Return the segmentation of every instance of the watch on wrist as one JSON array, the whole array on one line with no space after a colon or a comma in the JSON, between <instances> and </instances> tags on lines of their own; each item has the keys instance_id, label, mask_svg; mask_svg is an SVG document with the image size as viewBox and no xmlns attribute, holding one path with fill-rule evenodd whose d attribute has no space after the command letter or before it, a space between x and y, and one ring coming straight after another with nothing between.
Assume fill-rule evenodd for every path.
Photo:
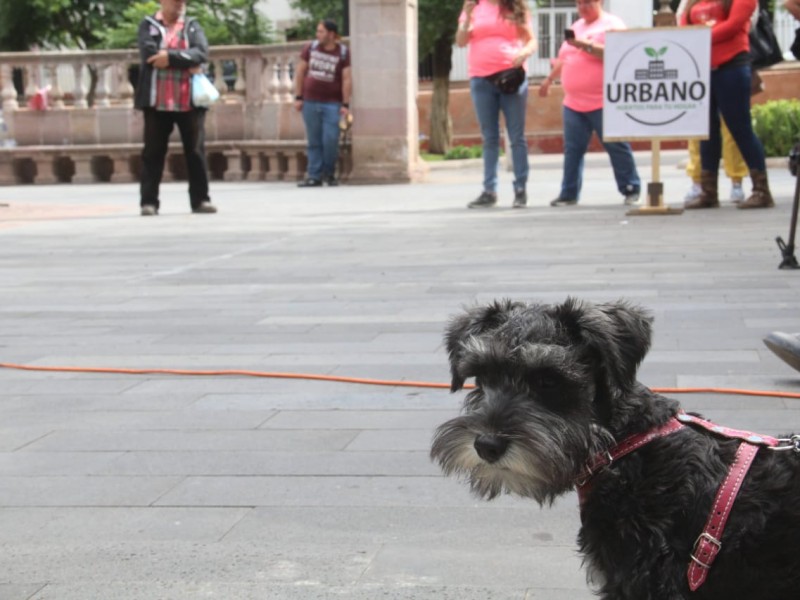
<instances>
[{"instance_id":1,"label":"watch on wrist","mask_svg":"<svg viewBox=\"0 0 800 600\"><path fill-rule=\"evenodd\" d=\"M304 99L302 95L296 95L295 98L296 101L303 101L303 99Z\"/></svg>"}]
</instances>

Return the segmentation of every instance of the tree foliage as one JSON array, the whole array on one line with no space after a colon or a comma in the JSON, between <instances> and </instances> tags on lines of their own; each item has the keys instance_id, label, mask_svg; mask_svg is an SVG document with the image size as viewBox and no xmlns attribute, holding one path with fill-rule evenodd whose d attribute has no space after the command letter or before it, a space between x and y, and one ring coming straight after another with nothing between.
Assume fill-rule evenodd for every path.
<instances>
[{"instance_id":1,"label":"tree foliage","mask_svg":"<svg viewBox=\"0 0 800 600\"><path fill-rule=\"evenodd\" d=\"M138 25L145 15L155 13L160 5L157 1L101 0L30 0L23 2L16 0L0 0L0 50L28 50L34 45L46 48L77 48L86 49L131 47L136 45ZM256 7L258 0L205 0L187 3L187 12L198 19L205 30L211 44L261 44L271 41L272 31L269 21Z\"/></svg>"},{"instance_id":2,"label":"tree foliage","mask_svg":"<svg viewBox=\"0 0 800 600\"><path fill-rule=\"evenodd\" d=\"M303 11L306 16L300 19L296 25L287 32L287 37L291 39L313 39L315 34L316 28L319 21L326 19L330 19L336 22L340 27L341 32L344 16L344 0L290 0L290 4L292 8Z\"/></svg>"}]
</instances>

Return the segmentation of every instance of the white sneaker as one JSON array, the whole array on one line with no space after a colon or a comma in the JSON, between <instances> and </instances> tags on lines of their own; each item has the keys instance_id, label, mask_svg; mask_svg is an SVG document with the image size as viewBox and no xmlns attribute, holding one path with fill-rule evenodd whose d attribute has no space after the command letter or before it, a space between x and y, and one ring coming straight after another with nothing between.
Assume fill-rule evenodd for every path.
<instances>
[{"instance_id":1,"label":"white sneaker","mask_svg":"<svg viewBox=\"0 0 800 600\"><path fill-rule=\"evenodd\" d=\"M692 201L700 197L702 192L701 187L699 183L693 183L690 188L687 192L684 198L686 202Z\"/></svg>"},{"instance_id":2,"label":"white sneaker","mask_svg":"<svg viewBox=\"0 0 800 600\"><path fill-rule=\"evenodd\" d=\"M738 183L732 182L730 197L730 201L734 203L739 203L744 201L745 197L741 182Z\"/></svg>"},{"instance_id":3,"label":"white sneaker","mask_svg":"<svg viewBox=\"0 0 800 600\"><path fill-rule=\"evenodd\" d=\"M625 194L624 200L624 204L628 206L638 205L640 199L640 195L637 191L633 193Z\"/></svg>"}]
</instances>

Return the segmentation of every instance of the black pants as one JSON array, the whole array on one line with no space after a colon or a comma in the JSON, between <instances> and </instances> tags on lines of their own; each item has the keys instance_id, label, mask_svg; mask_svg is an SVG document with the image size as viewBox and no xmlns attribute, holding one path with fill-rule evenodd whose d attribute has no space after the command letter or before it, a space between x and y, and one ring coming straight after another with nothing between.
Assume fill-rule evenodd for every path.
<instances>
[{"instance_id":1,"label":"black pants","mask_svg":"<svg viewBox=\"0 0 800 600\"><path fill-rule=\"evenodd\" d=\"M159 188L163 172L168 146L169 138L176 123L180 133L188 172L190 201L192 209L198 208L200 204L209 200L208 170L204 146L205 138L204 126L206 110L194 109L187 112L178 112L158 111L154 109L144 109L144 148L142 152L142 168L140 188L140 204L159 207Z\"/></svg>"}]
</instances>

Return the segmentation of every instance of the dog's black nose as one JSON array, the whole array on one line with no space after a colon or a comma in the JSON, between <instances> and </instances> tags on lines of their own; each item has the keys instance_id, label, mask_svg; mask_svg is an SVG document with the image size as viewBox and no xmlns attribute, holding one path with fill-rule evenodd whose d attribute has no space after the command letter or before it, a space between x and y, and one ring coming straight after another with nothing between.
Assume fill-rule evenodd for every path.
<instances>
[{"instance_id":1,"label":"dog's black nose","mask_svg":"<svg viewBox=\"0 0 800 600\"><path fill-rule=\"evenodd\" d=\"M487 462L493 463L499 460L504 454L508 445L508 441L504 438L489 434L483 434L476 437L474 444L475 450L480 457Z\"/></svg>"}]
</instances>

